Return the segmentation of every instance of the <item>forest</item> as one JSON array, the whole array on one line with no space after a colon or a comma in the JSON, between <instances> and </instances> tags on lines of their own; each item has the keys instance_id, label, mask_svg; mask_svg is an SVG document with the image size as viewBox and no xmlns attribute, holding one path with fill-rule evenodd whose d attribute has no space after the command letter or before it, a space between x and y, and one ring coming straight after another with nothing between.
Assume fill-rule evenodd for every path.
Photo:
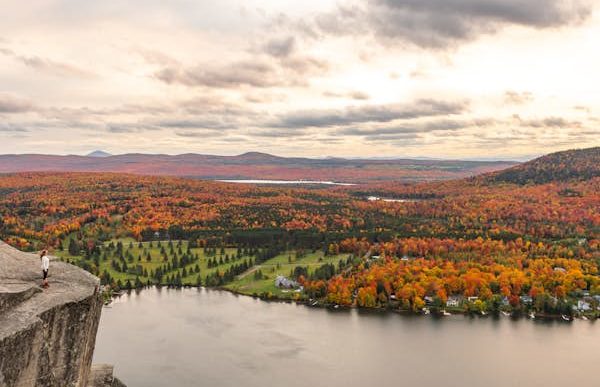
<instances>
[{"instance_id":1,"label":"forest","mask_svg":"<svg viewBox=\"0 0 600 387\"><path fill-rule=\"evenodd\" d=\"M214 286L268 298L289 298L317 304L405 310L414 312L456 310L478 313L501 312L597 316L600 291L600 200L599 147L550 155L512 168L465 179L422 183L382 182L334 187L245 185L173 177L104 173L15 173L0 176L0 239L28 252L50 247L52 253L101 277L103 283L117 289L152 285L175 286ZM274 285L276 277L287 277L302 291L290 291Z\"/></svg>"}]
</instances>

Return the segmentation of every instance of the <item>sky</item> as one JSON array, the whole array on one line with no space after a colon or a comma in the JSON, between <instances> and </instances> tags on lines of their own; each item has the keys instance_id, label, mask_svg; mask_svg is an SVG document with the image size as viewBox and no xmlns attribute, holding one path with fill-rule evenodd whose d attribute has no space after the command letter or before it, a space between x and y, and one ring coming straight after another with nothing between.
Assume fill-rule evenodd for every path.
<instances>
[{"instance_id":1,"label":"sky","mask_svg":"<svg viewBox=\"0 0 600 387\"><path fill-rule=\"evenodd\" d=\"M232 155L254 150L285 156L412 157L522 159L554 151L600 145L600 0L313 0L125 1L35 0L21 1L3 0L0 23L0 153L85 154L98 148L113 153L198 153Z\"/></svg>"}]
</instances>

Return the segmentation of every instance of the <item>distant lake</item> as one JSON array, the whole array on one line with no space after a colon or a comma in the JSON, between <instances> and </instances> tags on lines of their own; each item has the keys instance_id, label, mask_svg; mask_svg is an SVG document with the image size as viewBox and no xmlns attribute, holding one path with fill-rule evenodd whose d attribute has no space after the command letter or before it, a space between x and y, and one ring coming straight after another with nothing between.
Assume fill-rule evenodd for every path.
<instances>
[{"instance_id":1,"label":"distant lake","mask_svg":"<svg viewBox=\"0 0 600 387\"><path fill-rule=\"evenodd\" d=\"M218 180L216 181L231 183L257 184L278 184L282 185L287 184L291 184L295 185L300 184L316 184L329 185L350 186L357 185L352 183L343 183L328 181L323 181L301 180L256 180L250 179L246 180L242 179L230 179L226 180Z\"/></svg>"},{"instance_id":2,"label":"distant lake","mask_svg":"<svg viewBox=\"0 0 600 387\"><path fill-rule=\"evenodd\" d=\"M116 364L116 374L130 387L174 386L247 387L285 386L290 387L325 386L329 387L400 386L430 387L534 387L539 386L562 387L570 385L595 386L600 324L588 321L561 322L520 319L455 316L436 318L429 316L407 316L390 313L370 313L353 310L327 310L292 304L267 302L223 291L200 289L151 289L125 295L103 310L93 362Z\"/></svg>"},{"instance_id":3,"label":"distant lake","mask_svg":"<svg viewBox=\"0 0 600 387\"><path fill-rule=\"evenodd\" d=\"M385 198L374 196L368 196L367 199L369 201L374 201L393 202L414 202L418 200L416 199L403 199L389 198Z\"/></svg>"}]
</instances>

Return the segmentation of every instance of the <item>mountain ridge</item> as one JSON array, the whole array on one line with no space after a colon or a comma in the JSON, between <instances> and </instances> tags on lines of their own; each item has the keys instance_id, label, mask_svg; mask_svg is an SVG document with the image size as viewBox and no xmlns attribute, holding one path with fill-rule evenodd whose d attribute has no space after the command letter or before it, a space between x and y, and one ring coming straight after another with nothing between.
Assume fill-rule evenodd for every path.
<instances>
[{"instance_id":1,"label":"mountain ridge","mask_svg":"<svg viewBox=\"0 0 600 387\"><path fill-rule=\"evenodd\" d=\"M419 181L442 180L472 176L501 169L515 165L517 163L504 161L494 162L451 160L432 160L402 159L384 160L329 158L282 157L260 152L247 152L236 156L225 156L189 153L177 155L135 153L100 157L69 155L65 156L36 154L16 155L0 155L0 173L31 172L118 172L151 175L168 175L208 179L265 179L288 180L327 180L345 182L357 182L394 180L405 181Z\"/></svg>"},{"instance_id":2,"label":"mountain ridge","mask_svg":"<svg viewBox=\"0 0 600 387\"><path fill-rule=\"evenodd\" d=\"M488 183L513 183L521 185L530 184L542 184L554 182L564 182L576 180L587 180L600 176L600 147L592 147L588 148L574 149L547 154L527 162L503 170L492 172L483 176L484 181Z\"/></svg>"}]
</instances>

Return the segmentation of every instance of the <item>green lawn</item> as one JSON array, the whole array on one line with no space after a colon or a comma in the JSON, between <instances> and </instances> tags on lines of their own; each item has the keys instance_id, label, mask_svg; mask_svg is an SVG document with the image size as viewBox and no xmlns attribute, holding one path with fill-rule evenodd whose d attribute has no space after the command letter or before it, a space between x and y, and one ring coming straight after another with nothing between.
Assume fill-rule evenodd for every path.
<instances>
[{"instance_id":1,"label":"green lawn","mask_svg":"<svg viewBox=\"0 0 600 387\"><path fill-rule=\"evenodd\" d=\"M332 264L337 267L340 259L346 260L349 256L343 255L325 256L321 251L308 253L302 257L297 259L295 252L291 251L279 255L256 266L239 276L232 282L224 286L233 291L250 295L265 295L277 298L296 298L294 290L280 289L275 286L275 279L279 274L289 278L291 273L296 266L300 266L307 267L309 274L319 267L327 263ZM255 274L258 269L263 273L263 279L256 279Z\"/></svg>"},{"instance_id":2,"label":"green lawn","mask_svg":"<svg viewBox=\"0 0 600 387\"><path fill-rule=\"evenodd\" d=\"M169 241L160 241L167 254L167 260L165 261L157 241L151 242L143 242L140 249L139 243L130 238L124 238L112 241L116 244L120 240L123 244L123 252L124 256L132 255L134 260L124 259L129 268L134 268L138 265L149 274L167 263L172 263L174 255L168 246ZM222 273L234 265L253 258L247 255L235 260L230 257L236 256L237 248L226 248L222 255L219 247L214 258L224 260L227 254L230 258L230 262L221 264L215 267L208 268L208 261L214 257L206 255L203 248L191 248L191 253L194 257L191 262L185 266L188 275L182 278L182 285L196 285L198 274L194 270L198 264L203 284L208 275L213 274L218 270ZM116 270L112 265L112 261L123 262L114 254L114 250L107 249L110 242L106 242L101 249L102 253L99 260L98 275L107 271L115 281L119 280L124 284L126 280L134 281L137 276L144 284L151 278L143 276ZM65 246L65 250L52 252L57 256L64 260L70 261L81 266L89 265L93 270L96 266L93 259L86 259L81 256L70 255ZM181 241L181 254L178 247L179 241L173 241L174 251L180 261L182 255L187 253L188 241ZM164 273L170 275L182 274L184 268L177 268ZM105 251L108 255L107 260L103 258ZM147 258L148 252L151 258L148 262ZM162 284L166 284L165 278L163 278Z\"/></svg>"},{"instance_id":3,"label":"green lawn","mask_svg":"<svg viewBox=\"0 0 600 387\"><path fill-rule=\"evenodd\" d=\"M115 283L119 282L123 286L128 279L133 286L136 277L144 284L157 282L150 274L160 268L164 268L167 263L172 264L175 255L179 261L184 254L193 257L185 267L187 275L183 277L183 268L179 267L165 272L160 284L168 285L168 277L180 276L182 285L197 285L198 275L205 286L207 277L212 275L218 270L221 274L234 265L239 265L245 262L252 262L257 258L249 253L237 258L238 248L216 249L216 255L205 252L204 248L192 248L187 253L188 241L173 241L173 251L169 248L169 241L155 241L139 243L130 238L123 238L104 243L102 247L97 267L94 259L87 259L81 256L74 256L68 253L66 245L64 251L57 251L53 253L62 259L70 261L100 275L107 271ZM290 278L291 272L298 266L306 267L310 275L315 269L327 263L333 264L336 268L341 259L346 260L348 255L325 256L322 251L303 253L299 255L294 251L288 251L251 268L241 274L236 276L234 280L224 285L225 288L244 294L253 295L260 295L281 298L296 298L302 296L292 290L279 289L274 285L275 279L279 274ZM129 270L136 270L136 266L140 265L142 272L147 272L148 276L123 271L121 266L124 261L119 258L116 247L110 250L109 246L112 242L115 246L120 241L123 245L123 256ZM224 260L222 264L209 268L208 262L213 259ZM161 254L161 245L165 250L167 257L166 262ZM255 274L259 269L262 273L262 278L257 279ZM112 261L118 263L120 269L116 270ZM200 273L196 273L196 265L200 268ZM227 255L230 262L225 263ZM146 259L149 253L151 260Z\"/></svg>"}]
</instances>

